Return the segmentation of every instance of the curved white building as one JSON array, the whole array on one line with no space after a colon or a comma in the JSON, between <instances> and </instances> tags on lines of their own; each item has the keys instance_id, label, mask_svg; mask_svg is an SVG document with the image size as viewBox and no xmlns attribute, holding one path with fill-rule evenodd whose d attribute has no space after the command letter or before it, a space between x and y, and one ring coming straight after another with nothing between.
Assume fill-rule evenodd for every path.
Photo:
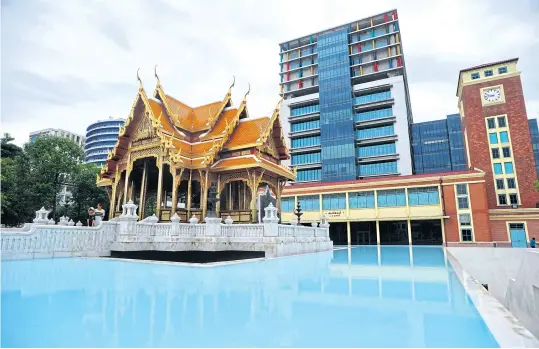
<instances>
[{"instance_id":1,"label":"curved white building","mask_svg":"<svg viewBox=\"0 0 539 349\"><path fill-rule=\"evenodd\" d=\"M124 125L125 120L120 118L114 118L110 117L109 119L98 121L88 126L86 130L86 138L84 150L85 150L85 163L93 163L100 166L105 163L107 156L107 152L113 148L117 140L119 132L119 128Z\"/></svg>"}]
</instances>

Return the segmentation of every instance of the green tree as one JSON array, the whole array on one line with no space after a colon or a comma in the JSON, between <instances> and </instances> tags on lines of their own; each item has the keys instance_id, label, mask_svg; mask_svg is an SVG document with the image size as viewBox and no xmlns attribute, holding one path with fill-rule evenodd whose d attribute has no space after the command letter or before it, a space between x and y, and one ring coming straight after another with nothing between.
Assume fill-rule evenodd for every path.
<instances>
[{"instance_id":1,"label":"green tree","mask_svg":"<svg viewBox=\"0 0 539 349\"><path fill-rule=\"evenodd\" d=\"M535 191L538 192L539 192L539 180L535 181Z\"/></svg>"},{"instance_id":2,"label":"green tree","mask_svg":"<svg viewBox=\"0 0 539 349\"><path fill-rule=\"evenodd\" d=\"M29 170L28 163L24 155L20 155L15 158L1 158L1 215L2 223L8 226L15 226L21 223L28 222L33 218L34 212L37 208L28 201L31 200L31 192L28 188L29 176Z\"/></svg>"},{"instance_id":3,"label":"green tree","mask_svg":"<svg viewBox=\"0 0 539 349\"><path fill-rule=\"evenodd\" d=\"M11 142L15 139L8 133L4 133L4 135L1 139L1 158L14 158L19 155L22 154L22 148L18 146Z\"/></svg>"},{"instance_id":4,"label":"green tree","mask_svg":"<svg viewBox=\"0 0 539 349\"><path fill-rule=\"evenodd\" d=\"M83 149L71 140L65 138L45 136L36 139L35 142L25 144L24 148L24 152L28 160L31 182L27 184L32 192L31 198L28 203L34 206L40 206L52 207L52 216L56 221L57 194L63 185L68 184L72 177L76 175L83 160Z\"/></svg>"},{"instance_id":5,"label":"green tree","mask_svg":"<svg viewBox=\"0 0 539 349\"><path fill-rule=\"evenodd\" d=\"M109 206L108 204L109 200L107 192L104 188L96 186L96 177L100 170L101 169L93 164L80 164L77 173L71 177L71 191L72 195L69 216L75 221L81 220L80 221L85 222L88 208L92 206L96 208L97 204L101 203L104 209L108 212Z\"/></svg>"}]
</instances>

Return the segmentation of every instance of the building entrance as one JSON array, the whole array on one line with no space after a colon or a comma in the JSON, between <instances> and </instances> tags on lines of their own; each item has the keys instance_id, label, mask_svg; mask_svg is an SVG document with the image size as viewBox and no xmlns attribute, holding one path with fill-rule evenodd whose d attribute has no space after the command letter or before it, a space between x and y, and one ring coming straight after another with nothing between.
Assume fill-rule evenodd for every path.
<instances>
[{"instance_id":1,"label":"building entrance","mask_svg":"<svg viewBox=\"0 0 539 349\"><path fill-rule=\"evenodd\" d=\"M354 245L377 245L376 230L376 222L350 222L351 244Z\"/></svg>"},{"instance_id":2,"label":"building entrance","mask_svg":"<svg viewBox=\"0 0 539 349\"><path fill-rule=\"evenodd\" d=\"M330 232L330 239L333 241L334 245L348 245L347 238L346 223L338 222L336 223L331 223L329 228Z\"/></svg>"}]
</instances>

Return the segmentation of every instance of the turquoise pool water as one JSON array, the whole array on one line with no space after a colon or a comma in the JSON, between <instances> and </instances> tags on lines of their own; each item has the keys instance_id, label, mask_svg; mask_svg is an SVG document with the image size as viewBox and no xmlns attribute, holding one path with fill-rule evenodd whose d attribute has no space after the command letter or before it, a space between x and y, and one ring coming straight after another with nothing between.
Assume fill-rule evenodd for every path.
<instances>
[{"instance_id":1,"label":"turquoise pool water","mask_svg":"<svg viewBox=\"0 0 539 349\"><path fill-rule=\"evenodd\" d=\"M373 247L368 246L330 252L206 268L93 259L57 259L2 262L1 346L6 347L303 347L499 347L439 247Z\"/></svg>"}]
</instances>

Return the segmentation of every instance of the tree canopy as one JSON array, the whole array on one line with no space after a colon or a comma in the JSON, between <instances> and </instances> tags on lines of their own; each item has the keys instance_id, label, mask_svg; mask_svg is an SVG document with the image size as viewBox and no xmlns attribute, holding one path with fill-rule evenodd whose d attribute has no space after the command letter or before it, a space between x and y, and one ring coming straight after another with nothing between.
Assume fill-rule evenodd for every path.
<instances>
[{"instance_id":1,"label":"tree canopy","mask_svg":"<svg viewBox=\"0 0 539 349\"><path fill-rule=\"evenodd\" d=\"M8 133L4 133L4 135L1 139L1 158L14 158L22 153L22 148L11 142L15 139Z\"/></svg>"},{"instance_id":2,"label":"tree canopy","mask_svg":"<svg viewBox=\"0 0 539 349\"><path fill-rule=\"evenodd\" d=\"M36 211L43 206L52 211L51 215L57 221L60 213L65 214L74 220L84 221L87 208L100 202L106 207L108 206L108 198L105 189L97 187L95 183L99 168L95 165L83 163L83 149L71 140L58 137L44 136L37 138L34 142L25 144L20 153L13 157L2 157L2 223L8 225L16 225L31 221ZM72 197L61 209L57 211L58 199L57 195L65 185L72 194Z\"/></svg>"}]
</instances>

